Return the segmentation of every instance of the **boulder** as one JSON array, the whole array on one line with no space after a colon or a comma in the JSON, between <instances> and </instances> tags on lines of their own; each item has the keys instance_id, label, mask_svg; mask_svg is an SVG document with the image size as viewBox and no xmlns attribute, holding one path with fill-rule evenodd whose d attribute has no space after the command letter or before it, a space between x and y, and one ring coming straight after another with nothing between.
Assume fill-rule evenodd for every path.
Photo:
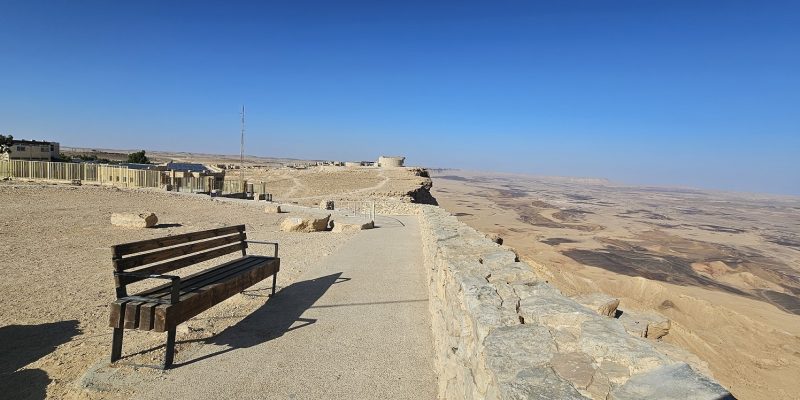
<instances>
[{"instance_id":1,"label":"boulder","mask_svg":"<svg viewBox=\"0 0 800 400\"><path fill-rule=\"evenodd\" d=\"M595 311L602 316L615 317L617 307L619 306L620 300L603 293L592 293L590 294L585 294L574 297L574 300L583 305Z\"/></svg>"},{"instance_id":2,"label":"boulder","mask_svg":"<svg viewBox=\"0 0 800 400\"><path fill-rule=\"evenodd\" d=\"M320 208L326 210L334 210L335 206L334 201L330 200L324 200L320 202Z\"/></svg>"},{"instance_id":3,"label":"boulder","mask_svg":"<svg viewBox=\"0 0 800 400\"><path fill-rule=\"evenodd\" d=\"M634 336L652 339L658 339L668 334L671 324L669 319L658 314L652 313L641 313L630 311L625 311L620 315L619 319L627 332Z\"/></svg>"},{"instance_id":4,"label":"boulder","mask_svg":"<svg viewBox=\"0 0 800 400\"><path fill-rule=\"evenodd\" d=\"M502 245L503 243L503 239L496 233L487 233L486 236L489 239L493 242L497 244Z\"/></svg>"},{"instance_id":5,"label":"boulder","mask_svg":"<svg viewBox=\"0 0 800 400\"><path fill-rule=\"evenodd\" d=\"M158 222L157 216L153 213L113 213L111 216L111 221L112 225L116 226L136 228L147 228L155 226Z\"/></svg>"},{"instance_id":6,"label":"boulder","mask_svg":"<svg viewBox=\"0 0 800 400\"><path fill-rule=\"evenodd\" d=\"M320 218L309 216L298 216L285 218L281 224L281 231L286 232L314 232L327 230L328 222L329 224L330 214L325 217Z\"/></svg>"},{"instance_id":7,"label":"boulder","mask_svg":"<svg viewBox=\"0 0 800 400\"><path fill-rule=\"evenodd\" d=\"M267 204L264 209L265 213L271 214L276 213L281 213L282 211L280 205L276 204Z\"/></svg>"},{"instance_id":8,"label":"boulder","mask_svg":"<svg viewBox=\"0 0 800 400\"><path fill-rule=\"evenodd\" d=\"M375 224L371 221L357 223L359 222L347 222L331 221L332 228L332 232L338 233L347 232L355 232L368 229L373 229Z\"/></svg>"}]
</instances>

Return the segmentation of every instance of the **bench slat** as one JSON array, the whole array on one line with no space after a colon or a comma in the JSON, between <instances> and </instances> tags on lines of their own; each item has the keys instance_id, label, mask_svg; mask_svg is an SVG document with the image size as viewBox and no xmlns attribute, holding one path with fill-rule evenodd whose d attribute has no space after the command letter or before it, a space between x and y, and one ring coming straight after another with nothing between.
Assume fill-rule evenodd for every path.
<instances>
[{"instance_id":1,"label":"bench slat","mask_svg":"<svg viewBox=\"0 0 800 400\"><path fill-rule=\"evenodd\" d=\"M222 246L231 243L240 242L246 240L245 234L240 232L233 235L220 237L215 239L198 242L172 248L142 254L120 259L116 259L112 262L116 271L123 271L174 258Z\"/></svg>"},{"instance_id":2,"label":"bench slat","mask_svg":"<svg viewBox=\"0 0 800 400\"><path fill-rule=\"evenodd\" d=\"M234 244L200 253L194 254L181 258L163 263L152 265L135 271L147 274L164 274L175 270L219 257L228 254L243 250L248 247L246 242L239 242ZM118 276L119 285L126 285L146 279L138 277L130 277Z\"/></svg>"},{"instance_id":3,"label":"bench slat","mask_svg":"<svg viewBox=\"0 0 800 400\"><path fill-rule=\"evenodd\" d=\"M178 304L172 305L158 305L155 309L155 318L153 331L164 332L191 318L230 297L278 272L281 259L264 257L264 265L250 268L232 277L198 289L183 296Z\"/></svg>"},{"instance_id":4,"label":"bench slat","mask_svg":"<svg viewBox=\"0 0 800 400\"><path fill-rule=\"evenodd\" d=\"M253 256L246 256L206 270L201 271L195 274L188 276L181 281L181 287L180 294L181 296L215 281L236 272L237 269L250 267L263 261L261 257ZM171 295L171 283L169 283L147 291L135 295L139 296L158 299L168 299Z\"/></svg>"},{"instance_id":5,"label":"bench slat","mask_svg":"<svg viewBox=\"0 0 800 400\"><path fill-rule=\"evenodd\" d=\"M245 231L245 225L237 225L235 226L225 227L171 236L128 243L112 246L112 253L114 258L119 258L129 254L133 254L142 252L191 242Z\"/></svg>"},{"instance_id":6,"label":"bench slat","mask_svg":"<svg viewBox=\"0 0 800 400\"><path fill-rule=\"evenodd\" d=\"M249 257L234 261L238 263L227 263L223 269L219 267L199 273L196 279L187 279L186 286L181 286L181 297L184 298L187 294L204 287L226 279L247 269L255 267L264 262L264 260L257 257ZM161 304L156 302L143 302L139 307L138 322L137 329L142 330L152 330L153 328L155 307ZM150 293L145 296L156 300L167 299L171 296L171 285L167 285L160 288L157 292ZM126 309L126 319L128 312L131 312L130 308ZM128 307L131 307L132 303L128 303ZM137 294L137 296L142 296L142 294Z\"/></svg>"}]
</instances>

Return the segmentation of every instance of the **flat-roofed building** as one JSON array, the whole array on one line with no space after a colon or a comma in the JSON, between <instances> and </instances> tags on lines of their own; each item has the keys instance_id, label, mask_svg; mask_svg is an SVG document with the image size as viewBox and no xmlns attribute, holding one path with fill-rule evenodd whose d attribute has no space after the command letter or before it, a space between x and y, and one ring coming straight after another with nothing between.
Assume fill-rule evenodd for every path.
<instances>
[{"instance_id":1,"label":"flat-roofed building","mask_svg":"<svg viewBox=\"0 0 800 400\"><path fill-rule=\"evenodd\" d=\"M10 148L11 152L0 155L0 159L11 160L46 161L58 160L60 156L60 146L58 142L53 142L30 140L13 140L12 144Z\"/></svg>"}]
</instances>

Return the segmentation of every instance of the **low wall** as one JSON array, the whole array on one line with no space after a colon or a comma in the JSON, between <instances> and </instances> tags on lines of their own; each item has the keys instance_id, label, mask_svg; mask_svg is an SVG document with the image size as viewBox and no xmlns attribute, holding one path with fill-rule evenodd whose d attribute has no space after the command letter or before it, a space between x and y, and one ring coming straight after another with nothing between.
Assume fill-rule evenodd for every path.
<instances>
[{"instance_id":1,"label":"low wall","mask_svg":"<svg viewBox=\"0 0 800 400\"><path fill-rule=\"evenodd\" d=\"M444 399L669 399L717 399L732 398L728 392L713 380L698 373L685 363L675 361L657 351L649 341L629 335L618 320L601 315L577 303L538 278L529 265L518 261L510 249L496 244L437 206L409 205L416 208L421 220L425 262L429 280L430 307L436 350L436 365L439 378L439 396Z\"/></svg>"}]
</instances>

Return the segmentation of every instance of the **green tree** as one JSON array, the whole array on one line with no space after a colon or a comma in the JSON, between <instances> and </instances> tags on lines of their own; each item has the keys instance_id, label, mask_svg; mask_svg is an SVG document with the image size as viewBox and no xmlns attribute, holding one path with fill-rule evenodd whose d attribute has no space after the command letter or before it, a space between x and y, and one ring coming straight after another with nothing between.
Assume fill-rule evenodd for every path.
<instances>
[{"instance_id":1,"label":"green tree","mask_svg":"<svg viewBox=\"0 0 800 400\"><path fill-rule=\"evenodd\" d=\"M0 134L0 154L10 153L11 151L11 147L13 143L13 136L11 135L4 135Z\"/></svg>"},{"instance_id":2,"label":"green tree","mask_svg":"<svg viewBox=\"0 0 800 400\"><path fill-rule=\"evenodd\" d=\"M146 158L145 150L142 150L137 152L131 153L128 156L128 162L131 163L149 164L150 163L147 157Z\"/></svg>"}]
</instances>

